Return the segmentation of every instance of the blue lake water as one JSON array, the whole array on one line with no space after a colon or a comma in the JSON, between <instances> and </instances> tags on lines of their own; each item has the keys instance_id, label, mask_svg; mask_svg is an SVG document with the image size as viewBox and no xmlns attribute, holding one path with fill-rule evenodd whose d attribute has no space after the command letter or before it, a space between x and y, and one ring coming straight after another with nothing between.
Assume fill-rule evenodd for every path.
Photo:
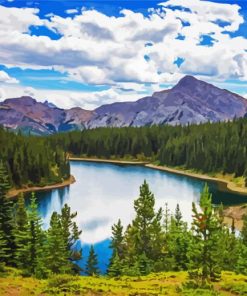
<instances>
[{"instance_id":1,"label":"blue lake water","mask_svg":"<svg viewBox=\"0 0 247 296\"><path fill-rule=\"evenodd\" d=\"M83 246L83 260L81 264L83 265L88 253L89 245L94 244L100 263L101 270L105 271L110 254L109 244L111 233L111 226L120 218L125 226L130 223L134 215L133 202L139 195L139 188L145 178L149 184L150 188L156 198L156 207L164 207L166 202L172 213L179 202L185 221L191 222L191 207L192 201L198 202L200 194L205 182L187 177L176 175L139 166L118 165L77 161L71 161L71 173L75 176L76 182L70 186L63 189L57 189L36 194L39 204L39 210L41 215L44 220L44 227L48 228L50 218L53 211L59 212L65 203L68 203L72 210L78 213L76 221L79 227L82 229L81 242ZM213 201L216 205L220 203L227 204L238 204L246 201L247 197L240 196L235 194L220 192L214 183L209 183L210 189L213 195Z\"/></svg>"}]
</instances>

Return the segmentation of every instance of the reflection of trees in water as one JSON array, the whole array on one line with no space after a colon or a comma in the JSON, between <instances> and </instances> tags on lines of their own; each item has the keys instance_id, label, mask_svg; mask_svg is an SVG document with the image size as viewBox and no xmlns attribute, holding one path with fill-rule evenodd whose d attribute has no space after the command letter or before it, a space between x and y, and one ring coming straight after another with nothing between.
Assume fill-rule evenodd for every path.
<instances>
[{"instance_id":1,"label":"reflection of trees in water","mask_svg":"<svg viewBox=\"0 0 247 296\"><path fill-rule=\"evenodd\" d=\"M37 200L38 206L38 210L44 222L44 228L47 228L48 226L51 215L54 211L60 212L64 204L68 201L69 197L69 187L64 187L66 188L55 189L47 191L43 191L37 192L35 193ZM29 206L30 202L31 193L27 193L26 195L25 193L25 198L26 206Z\"/></svg>"}]
</instances>

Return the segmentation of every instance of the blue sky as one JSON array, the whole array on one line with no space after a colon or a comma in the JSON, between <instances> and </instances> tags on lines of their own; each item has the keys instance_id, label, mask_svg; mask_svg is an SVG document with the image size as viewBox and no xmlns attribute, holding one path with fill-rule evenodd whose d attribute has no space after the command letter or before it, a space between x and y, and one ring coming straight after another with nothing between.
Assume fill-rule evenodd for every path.
<instances>
[{"instance_id":1,"label":"blue sky","mask_svg":"<svg viewBox=\"0 0 247 296\"><path fill-rule=\"evenodd\" d=\"M158 90L171 87L187 73L194 76L247 97L247 0L226 1L180 0L156 1L83 1L41 0L35 1L1 0L0 8L0 99L25 95L30 95L41 101L48 99L59 106L67 108L74 106L92 109L99 105L116 101L134 100Z\"/></svg>"}]
</instances>

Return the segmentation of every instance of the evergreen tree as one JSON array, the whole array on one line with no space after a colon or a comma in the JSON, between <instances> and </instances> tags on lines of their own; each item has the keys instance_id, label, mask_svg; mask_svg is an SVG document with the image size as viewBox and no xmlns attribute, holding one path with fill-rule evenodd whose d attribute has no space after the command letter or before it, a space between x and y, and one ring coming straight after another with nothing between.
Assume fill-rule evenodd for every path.
<instances>
[{"instance_id":1,"label":"evergreen tree","mask_svg":"<svg viewBox=\"0 0 247 296\"><path fill-rule=\"evenodd\" d=\"M124 244L123 239L124 241L123 231L123 227L121 223L121 222L120 218L117 223L112 226L112 235L110 247L112 249L113 253L113 257L115 257L116 253L118 255L120 259L122 259L124 254Z\"/></svg>"},{"instance_id":2,"label":"evergreen tree","mask_svg":"<svg viewBox=\"0 0 247 296\"><path fill-rule=\"evenodd\" d=\"M147 257L145 253L141 254L138 258L138 267L140 275L144 276L145 275L149 274L153 269L154 262L152 262L152 260Z\"/></svg>"},{"instance_id":3,"label":"evergreen tree","mask_svg":"<svg viewBox=\"0 0 247 296\"><path fill-rule=\"evenodd\" d=\"M93 245L92 244L90 250L86 265L86 269L85 270L86 274L90 276L98 275L99 274L98 263L97 254L95 253Z\"/></svg>"},{"instance_id":4,"label":"evergreen tree","mask_svg":"<svg viewBox=\"0 0 247 296\"><path fill-rule=\"evenodd\" d=\"M60 218L61 222L61 228L62 234L67 251L68 255L68 260L70 260L72 265L72 268L76 274L80 272L80 269L76 262L82 259L82 249L79 250L75 249L75 244L79 238L82 232L83 231L79 230L77 224L72 220L76 218L78 212L72 213L71 214L71 209L66 203L62 209Z\"/></svg>"},{"instance_id":5,"label":"evergreen tree","mask_svg":"<svg viewBox=\"0 0 247 296\"><path fill-rule=\"evenodd\" d=\"M119 275L118 272L121 260L123 260L124 256L124 244L123 227L121 223L121 222L120 218L117 223L112 226L112 236L111 240L110 247L112 250L112 255L110 259L108 270L109 271L107 272L113 276L115 276Z\"/></svg>"},{"instance_id":6,"label":"evergreen tree","mask_svg":"<svg viewBox=\"0 0 247 296\"><path fill-rule=\"evenodd\" d=\"M69 261L69 251L67 247L66 243L64 239L62 225L60 218L57 212L53 212L50 222L50 226L47 232L46 255L46 261L47 267L51 272L56 274L65 273L70 273L71 271L71 264Z\"/></svg>"},{"instance_id":7,"label":"evergreen tree","mask_svg":"<svg viewBox=\"0 0 247 296\"><path fill-rule=\"evenodd\" d=\"M206 184L201 194L200 203L201 212L200 210L199 212L194 202L192 205L193 217L192 227L193 237L189 252L190 264L190 268L189 275L191 279L195 281L195 283L204 286L210 281L216 281L220 278L221 274L221 266L219 261L220 255L220 228L219 217L214 211L212 204L212 198L207 185Z\"/></svg>"},{"instance_id":8,"label":"evergreen tree","mask_svg":"<svg viewBox=\"0 0 247 296\"><path fill-rule=\"evenodd\" d=\"M242 217L243 221L243 226L241 232L241 237L244 245L247 246L247 215L245 215Z\"/></svg>"},{"instance_id":9,"label":"evergreen tree","mask_svg":"<svg viewBox=\"0 0 247 296\"><path fill-rule=\"evenodd\" d=\"M35 275L37 271L41 275L43 272L42 268L45 268L45 264L44 264L42 259L44 257L45 234L42 228L42 220L38 212L38 207L34 193L32 193L31 202L28 211L28 220L27 233L29 241L27 245L27 249L28 255L25 261L25 270L27 274L31 275Z\"/></svg>"},{"instance_id":10,"label":"evergreen tree","mask_svg":"<svg viewBox=\"0 0 247 296\"><path fill-rule=\"evenodd\" d=\"M178 203L176 206L174 218L175 223L177 227L181 226L183 224L182 219L182 214Z\"/></svg>"},{"instance_id":11,"label":"evergreen tree","mask_svg":"<svg viewBox=\"0 0 247 296\"><path fill-rule=\"evenodd\" d=\"M5 263L8 265L13 265L15 248L14 235L13 207L12 203L7 197L7 193L10 188L10 184L7 171L2 161L0 161L0 240L1 252L0 263Z\"/></svg>"},{"instance_id":12,"label":"evergreen tree","mask_svg":"<svg viewBox=\"0 0 247 296\"><path fill-rule=\"evenodd\" d=\"M160 208L157 213L154 208L155 204L155 200L154 196L149 189L149 186L145 180L143 184L140 188L140 194L139 198L134 201L134 207L136 214L136 216L132 223L133 231L133 240L136 248L135 251L137 256L141 255L145 253L148 259L157 259L161 254L161 246L163 242L159 240L162 236L161 223L162 215L162 211ZM157 246L156 250L152 247Z\"/></svg>"},{"instance_id":13,"label":"evergreen tree","mask_svg":"<svg viewBox=\"0 0 247 296\"><path fill-rule=\"evenodd\" d=\"M173 270L178 271L183 270L187 270L188 265L189 261L188 256L189 247L191 242L191 235L188 230L187 223L183 222L182 217L182 213L181 213L179 205L177 205L175 211L175 215L171 217L171 220L169 226L169 230L166 235L166 251L167 249L166 257L164 261L166 266L165 270Z\"/></svg>"},{"instance_id":14,"label":"evergreen tree","mask_svg":"<svg viewBox=\"0 0 247 296\"><path fill-rule=\"evenodd\" d=\"M239 249L238 258L237 262L236 269L237 272L242 274L247 275L247 215L244 215L243 218L243 225L240 238Z\"/></svg>"},{"instance_id":15,"label":"evergreen tree","mask_svg":"<svg viewBox=\"0 0 247 296\"><path fill-rule=\"evenodd\" d=\"M29 254L28 253L28 245L30 242L30 235L28 232L28 219L27 212L25 207L25 203L23 194L19 194L18 199L17 206L15 216L15 238L16 248L15 259L17 267L21 269L26 269L27 265L28 266L29 262L26 262L27 259Z\"/></svg>"},{"instance_id":16,"label":"evergreen tree","mask_svg":"<svg viewBox=\"0 0 247 296\"><path fill-rule=\"evenodd\" d=\"M118 253L115 253L115 255L111 257L111 264L109 266L108 271L108 275L112 277L116 277L122 275L123 264L119 257Z\"/></svg>"}]
</instances>

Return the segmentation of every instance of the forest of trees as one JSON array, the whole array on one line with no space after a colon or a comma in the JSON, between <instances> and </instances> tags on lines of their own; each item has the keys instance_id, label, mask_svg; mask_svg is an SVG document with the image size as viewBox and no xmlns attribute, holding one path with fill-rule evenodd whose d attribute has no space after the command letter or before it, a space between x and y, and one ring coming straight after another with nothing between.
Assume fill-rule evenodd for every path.
<instances>
[{"instance_id":1,"label":"forest of trees","mask_svg":"<svg viewBox=\"0 0 247 296\"><path fill-rule=\"evenodd\" d=\"M11 266L16 267L22 271L22 275L27 276L34 276L38 278L46 278L53 274L80 274L80 269L76 262L81 259L81 250L77 250L73 248L81 233L73 219L76 217L77 213L71 213L70 207L66 204L63 206L61 213L53 212L50 222L50 226L47 231L42 228L42 220L38 211L38 206L34 194L32 196L30 206L26 209L23 195L19 196L17 203L13 203L6 195L10 185L4 166L0 163L0 272L5 272L5 266Z\"/></svg>"},{"instance_id":2,"label":"forest of trees","mask_svg":"<svg viewBox=\"0 0 247 296\"><path fill-rule=\"evenodd\" d=\"M178 166L187 169L192 169L205 173L223 173L233 174L237 177L244 176L247 184L247 118L237 119L230 122L208 123L199 125L179 126L156 126L136 128L132 127L120 128L102 128L64 133L44 137L26 136L7 131L0 127L0 159L7 168L12 187L20 187L24 185L44 185L61 182L70 176L70 167L67 155L107 158L129 158L153 161L161 165Z\"/></svg>"},{"instance_id":3,"label":"forest of trees","mask_svg":"<svg viewBox=\"0 0 247 296\"><path fill-rule=\"evenodd\" d=\"M52 146L48 138L43 137L24 136L7 131L3 128L0 127L0 162L2 162L7 169L7 173L12 187L22 187L22 185L26 185L30 186L37 185L43 186L49 184L61 182L63 179L67 179L70 175L70 167L69 162L62 148L56 146Z\"/></svg>"},{"instance_id":4,"label":"forest of trees","mask_svg":"<svg viewBox=\"0 0 247 296\"><path fill-rule=\"evenodd\" d=\"M184 221L178 204L173 216L166 205L165 209L156 209L154 196L145 180L140 189L139 197L134 201L135 217L125 230L120 220L112 227L112 237L111 242L112 256L109 263L108 276L117 277L122 275L135 276L146 275L152 272L187 270L189 277L189 284L196 287L208 286L211 282L220 280L222 270L233 271L243 274L247 274L247 216L243 216L244 224L241 233L237 236L233 221L231 229L223 224L222 206L216 209L212 206L211 195L206 184L201 195L199 206L192 202L193 221L191 226ZM65 204L60 213L54 212L51 218L49 228L45 231L42 227L42 220L39 215L35 195L32 196L30 206L26 209L23 196L19 196L17 203L14 203L7 198L6 194L10 186L4 165L0 164L0 272L5 273L5 266L14 266L21 270L23 276L34 276L38 278L46 278L56 274L79 274L82 270L77 263L82 257L82 250L73 248L81 233L74 221L77 213L71 213L70 207ZM90 276L99 274L97 255L92 245L84 272Z\"/></svg>"},{"instance_id":5,"label":"forest of trees","mask_svg":"<svg viewBox=\"0 0 247 296\"><path fill-rule=\"evenodd\" d=\"M180 166L189 169L193 169L205 173L218 172L234 174L236 177L241 176L247 176L247 119L237 119L230 122L209 123L197 125L181 126L156 126L135 128L131 127L121 128L99 128L92 130L77 131L63 134L56 134L49 139L54 147L62 147L64 151L76 156L82 156L108 158L131 158L145 159L158 162L162 165L175 166Z\"/></svg>"}]
</instances>

